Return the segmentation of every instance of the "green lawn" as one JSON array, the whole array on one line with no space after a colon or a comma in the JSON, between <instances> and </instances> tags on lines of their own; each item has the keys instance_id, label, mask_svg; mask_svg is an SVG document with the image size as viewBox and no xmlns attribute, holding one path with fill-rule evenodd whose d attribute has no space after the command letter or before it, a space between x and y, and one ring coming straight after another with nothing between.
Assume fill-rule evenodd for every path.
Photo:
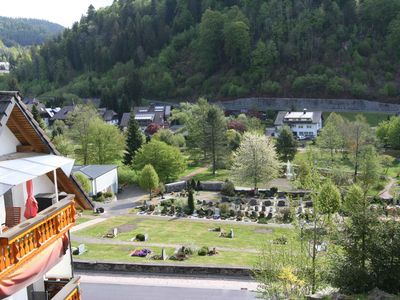
<instances>
[{"instance_id":1,"label":"green lawn","mask_svg":"<svg viewBox=\"0 0 400 300\"><path fill-rule=\"evenodd\" d=\"M257 251L261 249L265 243L273 240L281 236L286 236L290 244L297 248L299 244L295 231L287 228L272 228L267 225L262 226L239 224L225 224L220 222L206 221L200 222L182 219L160 219L135 216L131 217L116 217L82 230L73 233L74 235L98 238L102 237L114 227L120 228L120 232L114 240L126 242L139 233L147 233L149 237L148 241L141 243L159 255L162 246L166 247L168 255L171 255L176 247L183 245L199 250L202 246L215 247L220 255L209 257L201 257L196 254L184 263L201 264L211 264L246 266L253 266L257 258ZM136 262L138 258L132 258L127 255L136 247L127 245L109 245L105 239L104 244L87 244L89 252L81 257L86 259L99 260L128 261ZM221 226L226 233L232 228L235 234L233 239L219 237L219 232L214 232L207 230ZM278 252L280 247L286 246L275 245Z\"/></svg>"},{"instance_id":2,"label":"green lawn","mask_svg":"<svg viewBox=\"0 0 400 300\"><path fill-rule=\"evenodd\" d=\"M223 169L217 170L216 174L214 175L213 175L211 170L207 170L195 176L194 177L195 180L204 181L224 181L230 177L229 170Z\"/></svg>"},{"instance_id":3,"label":"green lawn","mask_svg":"<svg viewBox=\"0 0 400 300\"><path fill-rule=\"evenodd\" d=\"M162 261L149 259L154 254L161 255L161 247L147 247L149 246L138 247L126 245L96 244L88 244L85 244L87 251L82 255L73 257L76 259L82 259L94 261L126 262L135 263L163 263L209 265L243 266L251 267L255 265L257 261L257 253L234 252L222 251L218 251L218 254L213 256L199 256L196 252L188 259L184 261L174 261L170 260ZM149 258L131 257L130 254L134 249L140 249L145 248L151 249L152 253ZM166 249L167 256L171 256L174 252L176 248L167 247ZM72 242L72 246L77 247L79 243Z\"/></svg>"},{"instance_id":4,"label":"green lawn","mask_svg":"<svg viewBox=\"0 0 400 300\"><path fill-rule=\"evenodd\" d=\"M92 220L92 218L78 217L76 221L77 226L78 225L86 222Z\"/></svg>"}]
</instances>

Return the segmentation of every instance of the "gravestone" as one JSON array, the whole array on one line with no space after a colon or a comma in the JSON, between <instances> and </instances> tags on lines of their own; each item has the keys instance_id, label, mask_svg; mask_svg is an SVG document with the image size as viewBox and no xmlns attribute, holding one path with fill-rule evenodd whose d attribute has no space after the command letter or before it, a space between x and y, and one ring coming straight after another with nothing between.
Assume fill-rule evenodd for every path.
<instances>
[{"instance_id":1,"label":"gravestone","mask_svg":"<svg viewBox=\"0 0 400 300\"><path fill-rule=\"evenodd\" d=\"M95 209L95 213L98 214L104 213L104 208L100 207Z\"/></svg>"},{"instance_id":2,"label":"gravestone","mask_svg":"<svg viewBox=\"0 0 400 300\"><path fill-rule=\"evenodd\" d=\"M80 244L78 247L73 250L73 255L80 255L86 252L86 248L84 244Z\"/></svg>"},{"instance_id":3,"label":"gravestone","mask_svg":"<svg viewBox=\"0 0 400 300\"><path fill-rule=\"evenodd\" d=\"M261 208L262 212L265 212L266 210L266 206L264 204Z\"/></svg>"},{"instance_id":4,"label":"gravestone","mask_svg":"<svg viewBox=\"0 0 400 300\"><path fill-rule=\"evenodd\" d=\"M147 233L145 233L144 236L144 241L147 241L149 237Z\"/></svg>"},{"instance_id":5,"label":"gravestone","mask_svg":"<svg viewBox=\"0 0 400 300\"><path fill-rule=\"evenodd\" d=\"M230 229L230 232L229 236L230 238L234 238L234 233L233 229Z\"/></svg>"},{"instance_id":6,"label":"gravestone","mask_svg":"<svg viewBox=\"0 0 400 300\"><path fill-rule=\"evenodd\" d=\"M221 196L221 201L222 203L229 202L229 197L227 196Z\"/></svg>"},{"instance_id":7,"label":"gravestone","mask_svg":"<svg viewBox=\"0 0 400 300\"><path fill-rule=\"evenodd\" d=\"M313 206L313 202L311 201L306 201L305 203L305 207L308 208L314 207Z\"/></svg>"},{"instance_id":8,"label":"gravestone","mask_svg":"<svg viewBox=\"0 0 400 300\"><path fill-rule=\"evenodd\" d=\"M269 200L265 200L267 201L264 201L264 205L267 206L271 206L272 204L273 203Z\"/></svg>"},{"instance_id":9,"label":"gravestone","mask_svg":"<svg viewBox=\"0 0 400 300\"><path fill-rule=\"evenodd\" d=\"M258 204L258 203L257 199L252 199L249 201L249 204L250 206L254 206Z\"/></svg>"},{"instance_id":10,"label":"gravestone","mask_svg":"<svg viewBox=\"0 0 400 300\"><path fill-rule=\"evenodd\" d=\"M278 207L282 207L286 206L286 202L283 200L279 200L277 204Z\"/></svg>"},{"instance_id":11,"label":"gravestone","mask_svg":"<svg viewBox=\"0 0 400 300\"><path fill-rule=\"evenodd\" d=\"M165 248L162 248L161 256L161 260L165 261L165 259L166 261L168 257L167 257L166 253Z\"/></svg>"},{"instance_id":12,"label":"gravestone","mask_svg":"<svg viewBox=\"0 0 400 300\"><path fill-rule=\"evenodd\" d=\"M254 209L257 213L259 210L259 206L258 205L254 207Z\"/></svg>"}]
</instances>

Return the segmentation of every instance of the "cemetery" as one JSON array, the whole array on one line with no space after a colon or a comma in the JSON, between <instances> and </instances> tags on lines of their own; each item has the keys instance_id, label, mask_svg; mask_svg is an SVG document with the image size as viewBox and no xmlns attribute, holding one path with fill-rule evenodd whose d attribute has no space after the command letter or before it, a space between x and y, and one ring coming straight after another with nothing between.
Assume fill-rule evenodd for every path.
<instances>
[{"instance_id":1,"label":"cemetery","mask_svg":"<svg viewBox=\"0 0 400 300\"><path fill-rule=\"evenodd\" d=\"M179 189L163 195L150 201L145 201L137 215L162 216L197 219L227 220L241 222L272 223L291 223L296 216L302 215L307 221L309 215L312 211L313 204L309 196L309 191L302 190L288 191L289 192L280 191L276 188L254 190L242 188L233 188L229 191L226 187L231 185L230 181L216 183L215 181L206 192L204 189L199 190L196 183L193 183L194 211L190 209L188 203L189 192L191 183L178 183ZM205 187L206 183L201 185Z\"/></svg>"},{"instance_id":2,"label":"cemetery","mask_svg":"<svg viewBox=\"0 0 400 300\"><path fill-rule=\"evenodd\" d=\"M295 229L286 225L269 227L269 225L252 223L228 222L224 223L220 221L210 220L145 216L132 215L111 218L105 221L74 233L76 241L87 239L84 252L79 255L78 259L124 262L193 264L206 265L240 266L251 267L256 263L259 251L267 243L277 251L287 246L289 240L291 247L300 248L300 243ZM82 243L74 242L74 246L78 247ZM286 243L279 242L284 239Z\"/></svg>"}]
</instances>

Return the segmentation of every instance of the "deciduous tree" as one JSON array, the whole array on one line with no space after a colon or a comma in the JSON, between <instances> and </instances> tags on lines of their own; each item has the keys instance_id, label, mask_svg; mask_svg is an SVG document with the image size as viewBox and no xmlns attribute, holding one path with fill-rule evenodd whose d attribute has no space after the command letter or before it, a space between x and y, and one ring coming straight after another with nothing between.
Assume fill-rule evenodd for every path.
<instances>
[{"instance_id":1,"label":"deciduous tree","mask_svg":"<svg viewBox=\"0 0 400 300\"><path fill-rule=\"evenodd\" d=\"M262 184L266 184L278 175L279 165L274 147L270 139L263 135L255 133L244 133L242 141L238 149L234 153L232 171L232 175L236 181L242 184L250 184L255 190Z\"/></svg>"}]
</instances>

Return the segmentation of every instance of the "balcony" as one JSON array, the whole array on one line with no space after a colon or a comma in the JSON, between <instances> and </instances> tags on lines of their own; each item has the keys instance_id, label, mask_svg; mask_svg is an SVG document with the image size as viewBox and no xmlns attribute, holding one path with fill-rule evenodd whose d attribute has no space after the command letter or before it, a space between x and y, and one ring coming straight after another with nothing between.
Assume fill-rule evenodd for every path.
<instances>
[{"instance_id":1,"label":"balcony","mask_svg":"<svg viewBox=\"0 0 400 300\"><path fill-rule=\"evenodd\" d=\"M78 278L73 278L50 300L80 300L79 281L80 277L76 277Z\"/></svg>"},{"instance_id":2,"label":"balcony","mask_svg":"<svg viewBox=\"0 0 400 300\"><path fill-rule=\"evenodd\" d=\"M18 225L5 232L0 235L0 280L10 271L14 270L24 263L43 251L50 245L64 235L69 229L75 225L76 213L74 202L74 195L68 195L67 197L41 212L34 218L22 222Z\"/></svg>"}]
</instances>

